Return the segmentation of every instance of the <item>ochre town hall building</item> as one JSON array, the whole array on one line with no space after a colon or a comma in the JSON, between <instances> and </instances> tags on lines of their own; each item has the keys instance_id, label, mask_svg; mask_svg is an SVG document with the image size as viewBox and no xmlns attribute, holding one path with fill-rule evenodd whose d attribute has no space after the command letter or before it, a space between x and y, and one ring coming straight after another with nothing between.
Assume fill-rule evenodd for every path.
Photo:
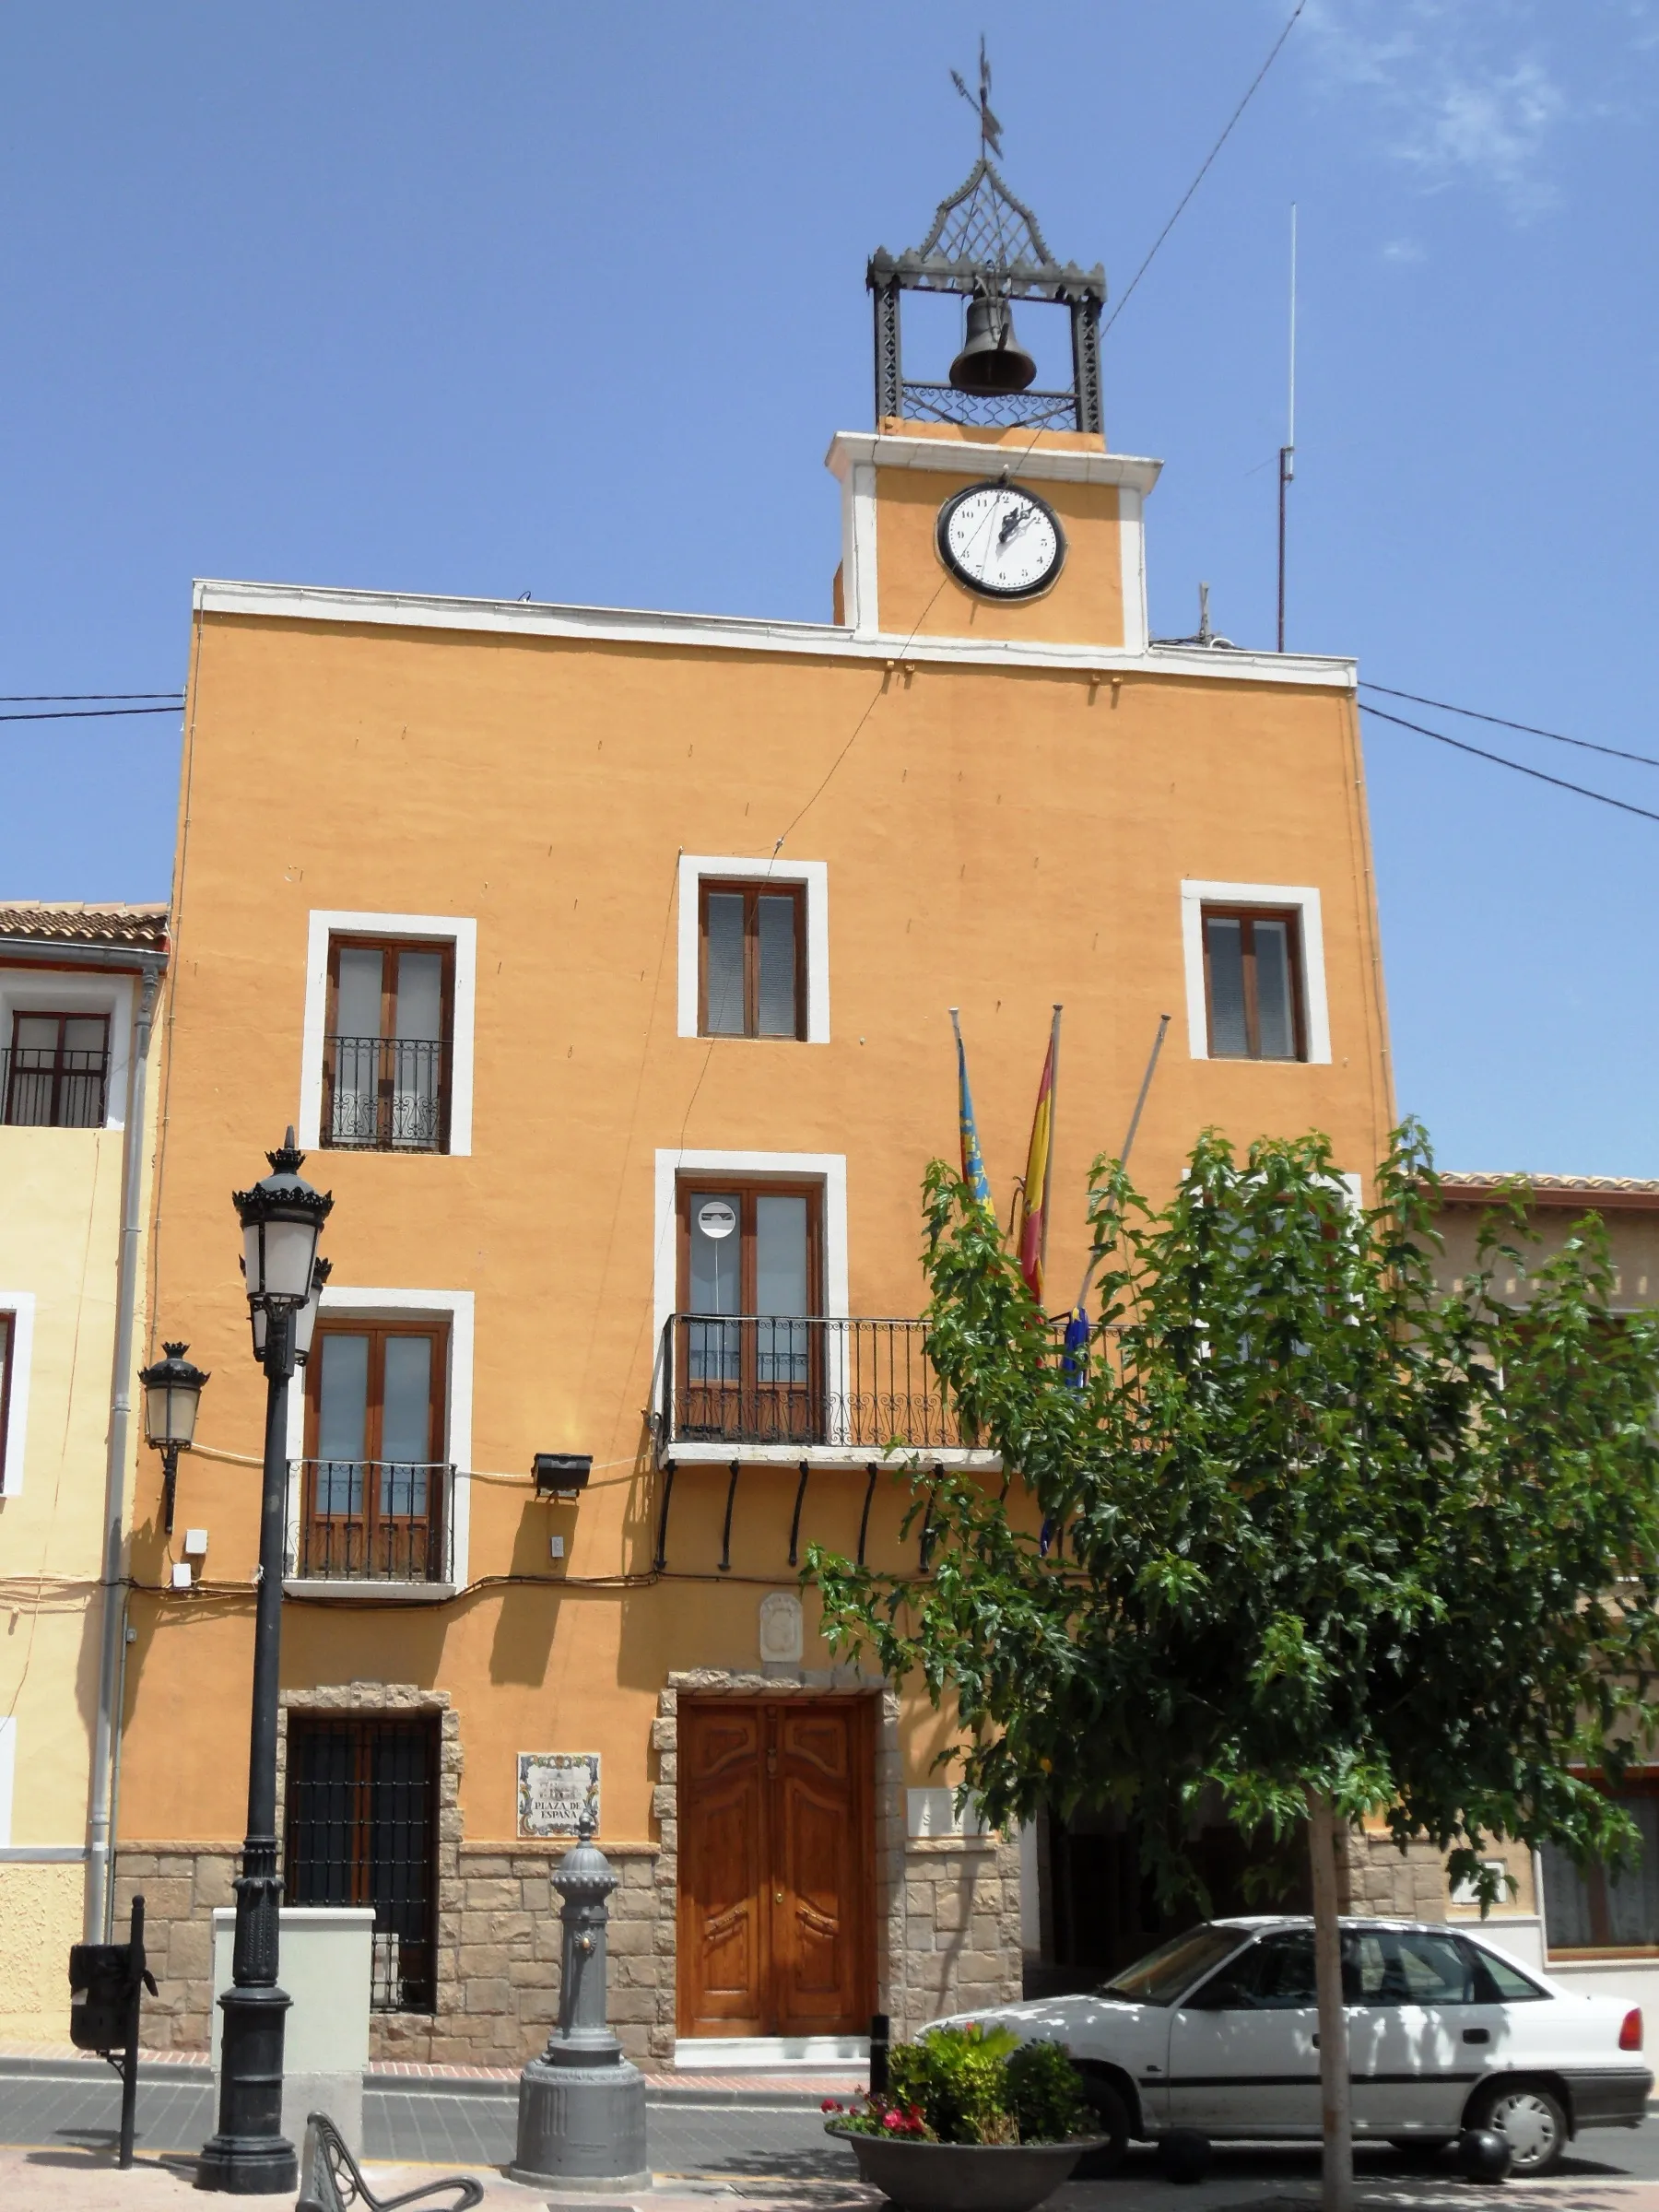
<instances>
[{"instance_id":1,"label":"ochre town hall building","mask_svg":"<svg viewBox=\"0 0 1659 2212\"><path fill-rule=\"evenodd\" d=\"M916 253L876 256L877 426L830 439L843 541L830 621L791 622L232 582L196 587L148 1254L149 1338L182 1339L211 1377L168 1539L154 1461L139 1466L118 1802L117 1900L144 1889L160 1996L145 2016L156 2041L207 2041L209 1907L227 1902L243 1822L263 1384L250 1354L230 1200L290 1123L333 1206L318 1335L292 1410L288 1599L283 1618L283 1838L290 1902L373 1902L377 2050L440 2061L512 2061L541 2044L557 2001L549 1879L577 1792L597 1783L601 1843L621 1873L611 1940L611 2015L633 2054L653 2064L841 2053L880 2008L896 2027L1018 1994L1023 1951L1055 1950L1057 1834L983 1835L954 1816L925 1701L832 1658L795 1565L809 1540L913 1566L892 1459L999 1467L962 1447L923 1354L920 1177L957 1139L950 1007L959 1006L999 1199L1022 1156L1053 1003L1065 1005L1050 1281L1080 1277L1087 1163L1121 1138L1162 1014L1173 1018L1134 1163L1145 1186L1167 1191L1198 1130L1327 1132L1347 1168L1369 1171L1393 1119L1382 975L1351 662L1148 639L1144 516L1160 465L1109 448L1099 402L1100 273L1055 265L1029 215L982 163ZM1006 312L1069 313L1075 369L1065 393L961 391L906 379L898 329L907 290L973 290L982 382L1006 382ZM1002 256L973 258L985 225L1001 225Z\"/></svg>"}]
</instances>

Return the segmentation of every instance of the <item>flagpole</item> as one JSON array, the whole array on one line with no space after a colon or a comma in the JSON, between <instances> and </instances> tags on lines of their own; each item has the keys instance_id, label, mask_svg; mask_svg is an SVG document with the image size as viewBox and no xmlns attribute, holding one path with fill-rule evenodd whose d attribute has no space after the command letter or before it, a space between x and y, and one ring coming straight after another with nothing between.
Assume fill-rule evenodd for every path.
<instances>
[{"instance_id":1,"label":"flagpole","mask_svg":"<svg viewBox=\"0 0 1659 2212\"><path fill-rule=\"evenodd\" d=\"M1160 1015L1159 1028L1135 1102L1119 1164L1125 1171L1141 1120L1144 1108L1171 1018L1168 1013ZM1098 1263L1098 1254L1090 1254L1074 1311L1081 1311Z\"/></svg>"},{"instance_id":2,"label":"flagpole","mask_svg":"<svg viewBox=\"0 0 1659 2212\"><path fill-rule=\"evenodd\" d=\"M1054 1151L1060 1032L1063 1006L1055 1002L1053 1010L1050 1053L1049 1122L1041 1200L1042 1217L1039 1257L1039 1267L1045 1286L1047 1281L1046 1258L1050 1222L1050 1195Z\"/></svg>"}]
</instances>

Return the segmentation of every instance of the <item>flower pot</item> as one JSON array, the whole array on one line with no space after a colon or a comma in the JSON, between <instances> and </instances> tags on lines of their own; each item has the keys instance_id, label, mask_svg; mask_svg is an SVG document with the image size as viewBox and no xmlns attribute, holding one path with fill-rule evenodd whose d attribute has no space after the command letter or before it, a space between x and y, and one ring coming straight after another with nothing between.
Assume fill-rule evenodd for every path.
<instances>
[{"instance_id":1,"label":"flower pot","mask_svg":"<svg viewBox=\"0 0 1659 2212\"><path fill-rule=\"evenodd\" d=\"M830 2123L826 2132L846 2143L855 2156L861 2178L882 2191L901 2212L1030 2212L1068 2179L1084 2153L1103 2147L1106 2138L1081 2138L1060 2143L1009 2146L955 2145L865 2134Z\"/></svg>"}]
</instances>

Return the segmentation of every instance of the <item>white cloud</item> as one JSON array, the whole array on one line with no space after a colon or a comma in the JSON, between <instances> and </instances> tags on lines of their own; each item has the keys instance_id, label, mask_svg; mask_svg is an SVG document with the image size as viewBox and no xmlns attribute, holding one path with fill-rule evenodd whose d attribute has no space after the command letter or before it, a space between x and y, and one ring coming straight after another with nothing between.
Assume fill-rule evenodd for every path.
<instances>
[{"instance_id":1,"label":"white cloud","mask_svg":"<svg viewBox=\"0 0 1659 2212\"><path fill-rule=\"evenodd\" d=\"M1554 167L1562 129L1629 107L1632 88L1619 77L1628 60L1659 47L1659 0L1609 0L1606 11L1562 10L1559 0L1310 0L1302 20L1315 73L1325 93L1359 114L1369 110L1386 149L1427 191L1470 183L1490 192L1521 220L1551 206L1559 194Z\"/></svg>"},{"instance_id":2,"label":"white cloud","mask_svg":"<svg viewBox=\"0 0 1659 2212\"><path fill-rule=\"evenodd\" d=\"M1425 248L1417 241L1409 238L1401 238L1388 241L1382 249L1382 258L1391 263L1402 265L1419 263L1426 259Z\"/></svg>"}]
</instances>

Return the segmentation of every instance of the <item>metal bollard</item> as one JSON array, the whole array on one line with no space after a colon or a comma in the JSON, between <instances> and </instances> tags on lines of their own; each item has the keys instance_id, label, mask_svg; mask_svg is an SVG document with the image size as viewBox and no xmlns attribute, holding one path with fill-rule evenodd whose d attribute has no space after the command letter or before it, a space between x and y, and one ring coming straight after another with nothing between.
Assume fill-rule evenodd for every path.
<instances>
[{"instance_id":1,"label":"metal bollard","mask_svg":"<svg viewBox=\"0 0 1659 2212\"><path fill-rule=\"evenodd\" d=\"M869 2060L869 2090L872 2095L887 2092L888 2085L888 2061L890 2043L890 2017L877 2012L871 2017Z\"/></svg>"}]
</instances>

